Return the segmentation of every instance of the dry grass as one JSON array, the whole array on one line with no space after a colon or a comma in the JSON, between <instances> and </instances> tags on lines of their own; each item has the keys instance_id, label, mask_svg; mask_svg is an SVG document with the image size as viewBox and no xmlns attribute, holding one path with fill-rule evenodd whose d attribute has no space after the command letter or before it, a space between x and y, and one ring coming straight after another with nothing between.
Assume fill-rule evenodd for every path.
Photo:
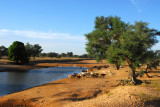
<instances>
[{"instance_id":1,"label":"dry grass","mask_svg":"<svg viewBox=\"0 0 160 107\"><path fill-rule=\"evenodd\" d=\"M160 80L152 80L151 83L151 87L156 88L160 93Z\"/></svg>"},{"instance_id":2,"label":"dry grass","mask_svg":"<svg viewBox=\"0 0 160 107\"><path fill-rule=\"evenodd\" d=\"M155 101L160 100L160 97L156 96L149 95L145 93L141 92L137 94L130 94L139 98L140 98L143 103L150 101Z\"/></svg>"},{"instance_id":3,"label":"dry grass","mask_svg":"<svg viewBox=\"0 0 160 107\"><path fill-rule=\"evenodd\" d=\"M160 97L158 96L149 95L145 93L141 92L137 94L131 94L131 95L136 97L139 98L142 103L143 106L146 107L158 107L160 104Z\"/></svg>"}]
</instances>

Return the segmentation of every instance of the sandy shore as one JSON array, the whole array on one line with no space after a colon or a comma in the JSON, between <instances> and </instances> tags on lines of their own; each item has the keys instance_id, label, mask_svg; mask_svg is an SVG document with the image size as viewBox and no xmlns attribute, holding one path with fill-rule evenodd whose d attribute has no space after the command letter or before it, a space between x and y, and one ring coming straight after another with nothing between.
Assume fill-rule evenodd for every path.
<instances>
[{"instance_id":1,"label":"sandy shore","mask_svg":"<svg viewBox=\"0 0 160 107\"><path fill-rule=\"evenodd\" d=\"M147 94L151 93L156 95L160 95L158 92L152 89L139 86L127 86L129 87L118 86L120 78L121 79L127 79L128 75L128 73L126 72L128 68L120 68L120 70L115 70L115 68L111 67L107 68L106 68L96 71L94 71L100 73L104 72L107 74L104 78L98 77L100 78L89 78L73 79L69 79L67 78L48 83L19 92L0 97L0 107L18 107L16 106L25 107L64 107L62 106L71 107L100 107L107 106L114 107L121 106L119 107L130 106L132 107L137 106L147 106L143 103L142 103L140 99L134 96L132 96L132 93L146 92ZM70 63L58 63L58 66L79 66L88 67L88 68L96 65L104 65L107 63L102 63L100 64L95 62L97 61L94 60L81 60L83 61L78 61ZM34 68L48 67L52 67L57 66L57 63L38 63L33 66L29 65L4 65L11 67L8 69L13 69L11 68L22 70L26 70ZM160 80L160 74L158 70L155 77L155 73L148 74L154 77L150 79L153 79ZM145 80L146 79L145 75L144 77L140 78L141 79ZM110 71L114 74L112 75L107 71ZM4 70L6 71L4 67L2 71Z\"/></svg>"},{"instance_id":2,"label":"sandy shore","mask_svg":"<svg viewBox=\"0 0 160 107\"><path fill-rule=\"evenodd\" d=\"M59 107L68 103L76 101L82 101L87 99L91 99L108 92L112 89L116 87L118 83L116 76L114 77L108 75L108 77L102 78L89 78L73 79L69 79L67 78L59 80L52 82L39 86L19 92L8 95L5 96L0 98L0 106L15 106L19 105L28 106L42 106L40 107L48 106L55 107L55 106Z\"/></svg>"}]
</instances>

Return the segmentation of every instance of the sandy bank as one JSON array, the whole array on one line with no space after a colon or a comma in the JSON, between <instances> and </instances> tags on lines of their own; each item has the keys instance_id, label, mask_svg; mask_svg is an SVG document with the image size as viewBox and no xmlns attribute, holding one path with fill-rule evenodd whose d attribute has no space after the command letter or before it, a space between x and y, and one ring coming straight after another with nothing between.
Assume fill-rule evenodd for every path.
<instances>
[{"instance_id":1,"label":"sandy bank","mask_svg":"<svg viewBox=\"0 0 160 107\"><path fill-rule=\"evenodd\" d=\"M67 78L52 82L39 86L29 89L19 92L4 96L0 98L0 106L15 106L19 105L28 106L42 106L40 107L49 106L58 106L65 105L70 102L78 101L82 101L87 99L91 99L108 92L110 90L116 87L118 83L117 78L116 76L113 77L108 75L104 78L89 78L73 79L69 79ZM117 76L119 76L118 73Z\"/></svg>"},{"instance_id":2,"label":"sandy bank","mask_svg":"<svg viewBox=\"0 0 160 107\"><path fill-rule=\"evenodd\" d=\"M114 107L117 106L122 106L120 107L127 106L144 106L144 105L140 100L133 96L131 96L131 94L137 92L137 93L142 91L149 93L154 93L159 95L160 94L155 91L151 90L147 88L146 89L137 87L131 88L133 87L125 87L123 88L122 86L118 87L119 80L121 79L125 79L129 76L127 72L128 68L120 68L120 70L115 70L115 68L110 67L108 68L102 69L96 72L106 72L107 75L103 78L89 78L73 79L69 79L67 78L48 83L19 92L0 97L0 107L15 107L19 106L23 107L61 107L65 106L70 107L70 106L74 107L78 106L79 107L94 107L105 106L109 105ZM59 63L59 66L78 66L91 67L97 65L105 65L105 63L101 64L95 63L95 61L87 60L86 61L82 61L71 63ZM39 67L53 67L58 65L55 63L39 63L32 67L34 68ZM152 79L159 79L160 81L160 72L158 71L155 77L155 73L148 74L154 78L150 78ZM22 67L22 71L25 66L14 65L12 66L16 66L16 69L21 69L18 67ZM114 75L110 75L107 71L111 71L115 74ZM146 78L147 77L143 77L139 79L141 79L145 80Z\"/></svg>"}]
</instances>

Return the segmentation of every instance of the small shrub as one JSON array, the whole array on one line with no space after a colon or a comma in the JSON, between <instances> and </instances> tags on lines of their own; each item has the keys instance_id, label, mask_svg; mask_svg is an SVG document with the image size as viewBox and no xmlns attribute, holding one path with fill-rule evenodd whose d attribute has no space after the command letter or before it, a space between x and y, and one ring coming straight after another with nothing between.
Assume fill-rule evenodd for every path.
<instances>
[{"instance_id":1,"label":"small shrub","mask_svg":"<svg viewBox=\"0 0 160 107\"><path fill-rule=\"evenodd\" d=\"M130 83L131 81L127 79L121 79L119 84L122 85L130 85Z\"/></svg>"},{"instance_id":2,"label":"small shrub","mask_svg":"<svg viewBox=\"0 0 160 107\"><path fill-rule=\"evenodd\" d=\"M145 71L141 70L137 72L137 76L142 77L144 75Z\"/></svg>"},{"instance_id":3,"label":"small shrub","mask_svg":"<svg viewBox=\"0 0 160 107\"><path fill-rule=\"evenodd\" d=\"M127 79L121 79L119 83L119 85L124 85L122 86L127 85L133 86L134 85L138 85L142 84L142 81L137 79L136 82L136 84L131 81L133 80Z\"/></svg>"}]
</instances>

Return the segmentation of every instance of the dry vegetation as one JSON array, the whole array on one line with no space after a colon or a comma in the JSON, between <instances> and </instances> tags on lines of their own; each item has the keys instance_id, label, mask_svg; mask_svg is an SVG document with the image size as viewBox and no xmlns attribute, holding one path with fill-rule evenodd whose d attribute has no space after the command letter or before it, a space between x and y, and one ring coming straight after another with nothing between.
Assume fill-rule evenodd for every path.
<instances>
[{"instance_id":1,"label":"dry vegetation","mask_svg":"<svg viewBox=\"0 0 160 107\"><path fill-rule=\"evenodd\" d=\"M63 106L70 107L101 107L105 106L114 107L121 106L119 107L129 106L133 106L131 107L137 106L160 107L160 68L151 70L148 74L150 77L149 79L145 74L137 78L143 81L142 85L134 86L126 85L124 86L120 85L120 80L127 80L128 76L128 67L120 68L121 69L116 71L114 67L110 66L109 68L103 68L99 70L95 70L94 72L102 73L106 72L106 76L103 78L92 78L70 79L67 78L60 80L52 82L39 86L20 92L14 93L0 98L0 106L23 106L52 107L59 107ZM69 58L54 59L46 58L36 58L36 60L31 59L31 63L27 65L13 65L10 61L6 60L0 60L1 71L7 71L7 69L11 71L16 70L26 70L34 68L46 67L63 66L77 66L91 67L95 66L106 65L106 62L98 63L92 59ZM110 71L114 74L112 75L107 71Z\"/></svg>"}]
</instances>

